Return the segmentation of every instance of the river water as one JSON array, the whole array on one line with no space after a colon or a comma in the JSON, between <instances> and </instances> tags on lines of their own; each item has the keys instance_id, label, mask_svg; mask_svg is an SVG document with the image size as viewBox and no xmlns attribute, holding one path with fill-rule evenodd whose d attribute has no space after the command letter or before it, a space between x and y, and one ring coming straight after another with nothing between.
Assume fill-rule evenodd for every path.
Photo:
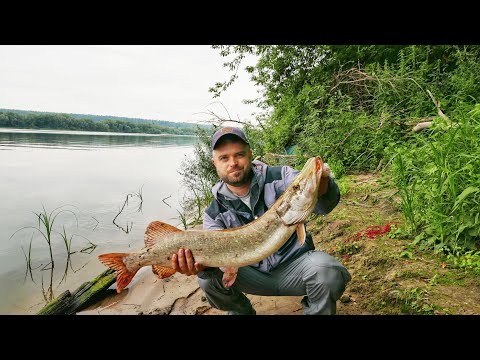
<instances>
[{"instance_id":1,"label":"river water","mask_svg":"<svg viewBox=\"0 0 480 360\"><path fill-rule=\"evenodd\" d=\"M0 129L0 314L33 314L41 308L52 295L57 296L67 289L73 291L84 282L89 281L107 268L96 259L99 254L110 252L128 252L143 247L143 237L146 227L151 221L159 220L182 228L179 212L183 213L181 200L185 192L178 172L182 160L192 158L197 137L160 135L97 133L74 131L63 131ZM54 265L52 270L51 257Z\"/></svg>"}]
</instances>

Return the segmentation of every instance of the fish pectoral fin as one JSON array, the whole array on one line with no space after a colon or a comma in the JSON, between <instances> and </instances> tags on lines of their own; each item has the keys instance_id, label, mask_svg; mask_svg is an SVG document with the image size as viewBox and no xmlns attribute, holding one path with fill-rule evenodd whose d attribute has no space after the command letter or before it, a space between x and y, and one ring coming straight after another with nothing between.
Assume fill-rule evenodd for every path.
<instances>
[{"instance_id":1,"label":"fish pectoral fin","mask_svg":"<svg viewBox=\"0 0 480 360\"><path fill-rule=\"evenodd\" d=\"M148 226L146 230L144 238L145 246L149 247L153 245L160 240L166 236L176 232L181 232L183 231L169 224L159 221L152 221Z\"/></svg>"},{"instance_id":2,"label":"fish pectoral fin","mask_svg":"<svg viewBox=\"0 0 480 360\"><path fill-rule=\"evenodd\" d=\"M159 278L162 279L172 276L176 271L175 269L158 265L152 265L152 270L155 275Z\"/></svg>"},{"instance_id":3,"label":"fish pectoral fin","mask_svg":"<svg viewBox=\"0 0 480 360\"><path fill-rule=\"evenodd\" d=\"M305 243L306 237L306 232L304 223L299 223L296 228L297 238L299 245L301 246Z\"/></svg>"},{"instance_id":4,"label":"fish pectoral fin","mask_svg":"<svg viewBox=\"0 0 480 360\"><path fill-rule=\"evenodd\" d=\"M219 268L223 271L222 283L225 288L229 288L232 286L236 279L238 272L238 268L236 267L223 267Z\"/></svg>"}]
</instances>

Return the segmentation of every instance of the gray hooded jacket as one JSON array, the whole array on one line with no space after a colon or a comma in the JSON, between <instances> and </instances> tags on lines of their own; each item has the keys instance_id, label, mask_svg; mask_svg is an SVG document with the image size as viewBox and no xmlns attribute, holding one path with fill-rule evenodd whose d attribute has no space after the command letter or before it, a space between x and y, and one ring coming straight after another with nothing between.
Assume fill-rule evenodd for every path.
<instances>
[{"instance_id":1,"label":"gray hooded jacket","mask_svg":"<svg viewBox=\"0 0 480 360\"><path fill-rule=\"evenodd\" d=\"M282 194L297 175L299 171L287 166L270 166L255 159L252 163L254 174L250 187L250 201L252 210L237 197L230 192L223 181L218 182L212 189L214 199L203 215L203 229L218 230L237 227L247 224L264 214ZM314 246L311 235L307 233L306 242L300 247L295 231L288 241L276 252L258 263L249 266L256 268L263 272L269 272L279 265L296 257L309 250L313 250ZM330 213L340 200L340 194L338 186L330 174L327 194L320 196L313 211L314 213L324 215ZM208 268L198 273L199 278L208 277Z\"/></svg>"}]
</instances>

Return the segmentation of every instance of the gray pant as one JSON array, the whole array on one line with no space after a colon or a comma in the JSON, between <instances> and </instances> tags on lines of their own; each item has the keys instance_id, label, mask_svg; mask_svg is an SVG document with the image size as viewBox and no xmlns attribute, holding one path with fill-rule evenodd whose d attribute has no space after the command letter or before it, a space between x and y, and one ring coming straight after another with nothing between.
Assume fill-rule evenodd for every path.
<instances>
[{"instance_id":1,"label":"gray pant","mask_svg":"<svg viewBox=\"0 0 480 360\"><path fill-rule=\"evenodd\" d=\"M351 276L343 265L333 257L321 251L311 250L288 263L281 265L269 273L265 273L248 266L240 268L236 280L232 287L228 289L224 288L221 281L223 273L218 269L208 269L212 271L199 273L198 282L211 306L218 309L228 311L232 314L256 314L249 300L243 293L265 296L294 296L305 295L302 301L304 314L322 314L327 315L336 313L336 302L344 292L346 284L351 280Z\"/></svg>"}]
</instances>

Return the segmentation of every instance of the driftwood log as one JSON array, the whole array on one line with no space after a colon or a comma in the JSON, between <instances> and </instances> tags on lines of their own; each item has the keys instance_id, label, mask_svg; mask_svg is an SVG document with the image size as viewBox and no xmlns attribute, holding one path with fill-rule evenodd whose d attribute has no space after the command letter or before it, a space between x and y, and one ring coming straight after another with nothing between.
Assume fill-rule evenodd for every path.
<instances>
[{"instance_id":1,"label":"driftwood log","mask_svg":"<svg viewBox=\"0 0 480 360\"><path fill-rule=\"evenodd\" d=\"M44 306L36 315L72 315L101 300L116 290L110 290L108 289L112 284L116 282L116 273L113 269L108 269L92 280L84 283L72 293L68 290L64 292L55 299Z\"/></svg>"}]
</instances>

